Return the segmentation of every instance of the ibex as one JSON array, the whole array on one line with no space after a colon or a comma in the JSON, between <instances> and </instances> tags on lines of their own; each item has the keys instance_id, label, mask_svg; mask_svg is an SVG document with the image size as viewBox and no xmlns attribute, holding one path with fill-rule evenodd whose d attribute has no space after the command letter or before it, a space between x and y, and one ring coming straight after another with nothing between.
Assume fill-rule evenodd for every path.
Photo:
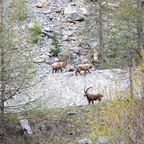
<instances>
[{"instance_id":1,"label":"ibex","mask_svg":"<svg viewBox=\"0 0 144 144\"><path fill-rule=\"evenodd\" d=\"M87 72L92 73L88 70L92 68L92 64L83 64L76 66L76 73L75 71L76 77L78 72L81 76L82 74L81 75L80 71L84 71L84 76L86 76L86 71L89 71Z\"/></svg>"},{"instance_id":2,"label":"ibex","mask_svg":"<svg viewBox=\"0 0 144 144\"><path fill-rule=\"evenodd\" d=\"M52 64L52 72L53 74L55 70L55 74L58 70L59 73L59 69L60 69L62 73L62 68L65 68L70 59L70 55L69 58L66 62L56 62Z\"/></svg>"},{"instance_id":3,"label":"ibex","mask_svg":"<svg viewBox=\"0 0 144 144\"><path fill-rule=\"evenodd\" d=\"M86 91L84 88L84 96L88 98L87 99L89 103L89 106L92 100L92 104L94 104L94 100L98 100L101 101L101 98L104 96L102 94L98 92L99 93L88 93L88 90L93 87L89 87Z\"/></svg>"}]
</instances>

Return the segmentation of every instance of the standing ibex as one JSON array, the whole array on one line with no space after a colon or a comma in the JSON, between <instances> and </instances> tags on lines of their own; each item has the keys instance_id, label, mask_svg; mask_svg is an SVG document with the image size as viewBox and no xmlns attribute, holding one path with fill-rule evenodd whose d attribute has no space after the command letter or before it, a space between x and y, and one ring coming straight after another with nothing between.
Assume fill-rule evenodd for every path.
<instances>
[{"instance_id":1,"label":"standing ibex","mask_svg":"<svg viewBox=\"0 0 144 144\"><path fill-rule=\"evenodd\" d=\"M94 104L94 100L98 100L101 101L101 98L104 96L102 94L98 92L99 93L88 93L88 90L93 87L89 87L86 91L84 88L84 96L88 98L87 99L89 103L90 106L90 104L91 100L93 105Z\"/></svg>"},{"instance_id":2,"label":"standing ibex","mask_svg":"<svg viewBox=\"0 0 144 144\"><path fill-rule=\"evenodd\" d=\"M84 71L84 76L86 76L86 71L89 71L87 72L92 73L88 70L92 68L92 64L83 64L76 66L76 73L75 71L76 77L78 72L81 76L82 74L81 75L80 71Z\"/></svg>"},{"instance_id":3,"label":"standing ibex","mask_svg":"<svg viewBox=\"0 0 144 144\"><path fill-rule=\"evenodd\" d=\"M62 68L65 68L68 63L70 59L70 55L69 54L69 59L65 62L56 62L52 64L52 72L53 74L55 70L55 74L58 70L59 73L59 69L60 69L62 73Z\"/></svg>"}]
</instances>

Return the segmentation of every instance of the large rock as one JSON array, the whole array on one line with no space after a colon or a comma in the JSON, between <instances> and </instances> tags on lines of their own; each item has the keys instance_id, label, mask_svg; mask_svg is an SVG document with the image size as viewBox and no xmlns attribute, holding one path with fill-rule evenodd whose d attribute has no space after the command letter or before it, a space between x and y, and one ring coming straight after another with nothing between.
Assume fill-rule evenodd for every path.
<instances>
[{"instance_id":1,"label":"large rock","mask_svg":"<svg viewBox=\"0 0 144 144\"><path fill-rule=\"evenodd\" d=\"M45 0L38 0L35 6L39 8L41 8L47 5L47 1Z\"/></svg>"},{"instance_id":2,"label":"large rock","mask_svg":"<svg viewBox=\"0 0 144 144\"><path fill-rule=\"evenodd\" d=\"M81 139L83 140L79 140L78 143L79 144L92 144L92 141L87 139Z\"/></svg>"},{"instance_id":3,"label":"large rock","mask_svg":"<svg viewBox=\"0 0 144 144\"><path fill-rule=\"evenodd\" d=\"M100 137L96 142L95 144L108 144L110 140L109 138L105 137Z\"/></svg>"},{"instance_id":4,"label":"large rock","mask_svg":"<svg viewBox=\"0 0 144 144\"><path fill-rule=\"evenodd\" d=\"M77 115L79 113L75 110L70 110L72 111L67 112L67 115Z\"/></svg>"},{"instance_id":5,"label":"large rock","mask_svg":"<svg viewBox=\"0 0 144 144\"><path fill-rule=\"evenodd\" d=\"M74 7L70 6L69 6L65 8L64 13L66 16L70 18L74 21L83 21L85 18L86 17L82 14L84 13L80 13L82 12L80 11Z\"/></svg>"},{"instance_id":6,"label":"large rock","mask_svg":"<svg viewBox=\"0 0 144 144\"><path fill-rule=\"evenodd\" d=\"M71 17L72 20L77 21L83 21L85 19L84 15L80 14L77 10L77 12L72 14Z\"/></svg>"},{"instance_id":7,"label":"large rock","mask_svg":"<svg viewBox=\"0 0 144 144\"><path fill-rule=\"evenodd\" d=\"M89 14L89 13L86 8L80 8L81 13L85 15L86 16L90 15Z\"/></svg>"},{"instance_id":8,"label":"large rock","mask_svg":"<svg viewBox=\"0 0 144 144\"><path fill-rule=\"evenodd\" d=\"M27 119L23 118L24 117L19 117L19 122L23 130L25 135L31 136L33 134L30 126Z\"/></svg>"}]
</instances>

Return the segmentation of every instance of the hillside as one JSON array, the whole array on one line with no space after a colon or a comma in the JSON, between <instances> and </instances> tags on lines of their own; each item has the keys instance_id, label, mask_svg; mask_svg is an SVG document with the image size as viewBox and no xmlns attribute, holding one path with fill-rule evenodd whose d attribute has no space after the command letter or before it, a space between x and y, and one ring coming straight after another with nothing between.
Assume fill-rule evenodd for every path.
<instances>
[{"instance_id":1,"label":"hillside","mask_svg":"<svg viewBox=\"0 0 144 144\"><path fill-rule=\"evenodd\" d=\"M32 71L36 71L35 81L40 81L37 85L30 89L27 89L27 95L25 92L15 97L14 100L11 100L6 103L6 106L10 105L13 106L27 103L39 99L39 101L31 105L28 109L35 106L40 105L41 108L64 107L68 106L81 105L87 105L87 100L84 96L84 88L93 87L92 92L99 92L103 93L105 86L107 90L115 88L115 80L117 80L121 90L128 86L128 75L126 70L116 69L110 70L106 69L100 70L100 64L94 62L94 56L96 51L93 51L95 44L95 39L94 39L88 43L85 43L84 39L87 39L84 36L80 37L76 34L79 30L84 24L87 18L90 14L89 9L94 6L93 3L85 2L80 0L78 1L72 1L62 0L56 1L50 0L48 1L44 0L38 1L28 0L28 15L25 23L23 23L23 28L31 29L34 25L36 20L38 29L38 25L42 32L41 37L37 42L32 44L32 50L35 54L34 62L36 63L36 68ZM63 73L52 73L52 63L59 61L64 61L68 53L71 57L66 69L63 69ZM90 71L85 77L80 75L76 76L74 67L79 64L88 63L93 61L93 67ZM55 44L57 41L59 43L61 52L56 56L51 53L51 48L55 48ZM53 38L56 34L57 38L53 46ZM69 72L69 69L73 69L73 72ZM10 108L9 111L13 112L13 109ZM19 96L24 94L24 97ZM108 99L105 96L104 99ZM29 33L25 34L28 35Z\"/></svg>"},{"instance_id":2,"label":"hillside","mask_svg":"<svg viewBox=\"0 0 144 144\"><path fill-rule=\"evenodd\" d=\"M144 61L143 38L142 34L143 30L143 8L144 4L142 1L96 0L6 0L0 0L0 143L5 144L102 144L143 144L144 138L144 78Z\"/></svg>"}]
</instances>

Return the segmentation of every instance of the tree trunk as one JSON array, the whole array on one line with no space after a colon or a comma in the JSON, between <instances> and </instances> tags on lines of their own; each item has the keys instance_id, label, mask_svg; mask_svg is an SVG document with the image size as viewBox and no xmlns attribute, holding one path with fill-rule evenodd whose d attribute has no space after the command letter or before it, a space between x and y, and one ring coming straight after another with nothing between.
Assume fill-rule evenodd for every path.
<instances>
[{"instance_id":1,"label":"tree trunk","mask_svg":"<svg viewBox=\"0 0 144 144\"><path fill-rule=\"evenodd\" d=\"M139 46L140 52L143 48L143 33L142 22L143 24L142 19L142 4L141 0L138 0L139 10L138 24L138 37L139 41L138 39L139 43ZM141 53L141 58L142 58L142 54ZM144 59L140 59L142 60Z\"/></svg>"},{"instance_id":2,"label":"tree trunk","mask_svg":"<svg viewBox=\"0 0 144 144\"><path fill-rule=\"evenodd\" d=\"M4 74L4 40L3 42L4 31L3 18L4 18L3 14L4 16L3 11L3 2L1 5L1 25L0 30L1 28L0 39L0 51L1 49L0 54L1 57L0 62L0 79L1 83L0 88L0 143L2 143L4 138L4 101L5 97L4 93L5 89Z\"/></svg>"},{"instance_id":3,"label":"tree trunk","mask_svg":"<svg viewBox=\"0 0 144 144\"><path fill-rule=\"evenodd\" d=\"M99 39L100 49L102 52L103 54L103 47L102 40L103 42L102 29L102 11L101 0L99 0Z\"/></svg>"},{"instance_id":4,"label":"tree trunk","mask_svg":"<svg viewBox=\"0 0 144 144\"><path fill-rule=\"evenodd\" d=\"M132 65L131 52L130 48L128 48L129 60L129 74L130 88L130 93L132 99L133 97L133 90L132 77Z\"/></svg>"}]
</instances>

